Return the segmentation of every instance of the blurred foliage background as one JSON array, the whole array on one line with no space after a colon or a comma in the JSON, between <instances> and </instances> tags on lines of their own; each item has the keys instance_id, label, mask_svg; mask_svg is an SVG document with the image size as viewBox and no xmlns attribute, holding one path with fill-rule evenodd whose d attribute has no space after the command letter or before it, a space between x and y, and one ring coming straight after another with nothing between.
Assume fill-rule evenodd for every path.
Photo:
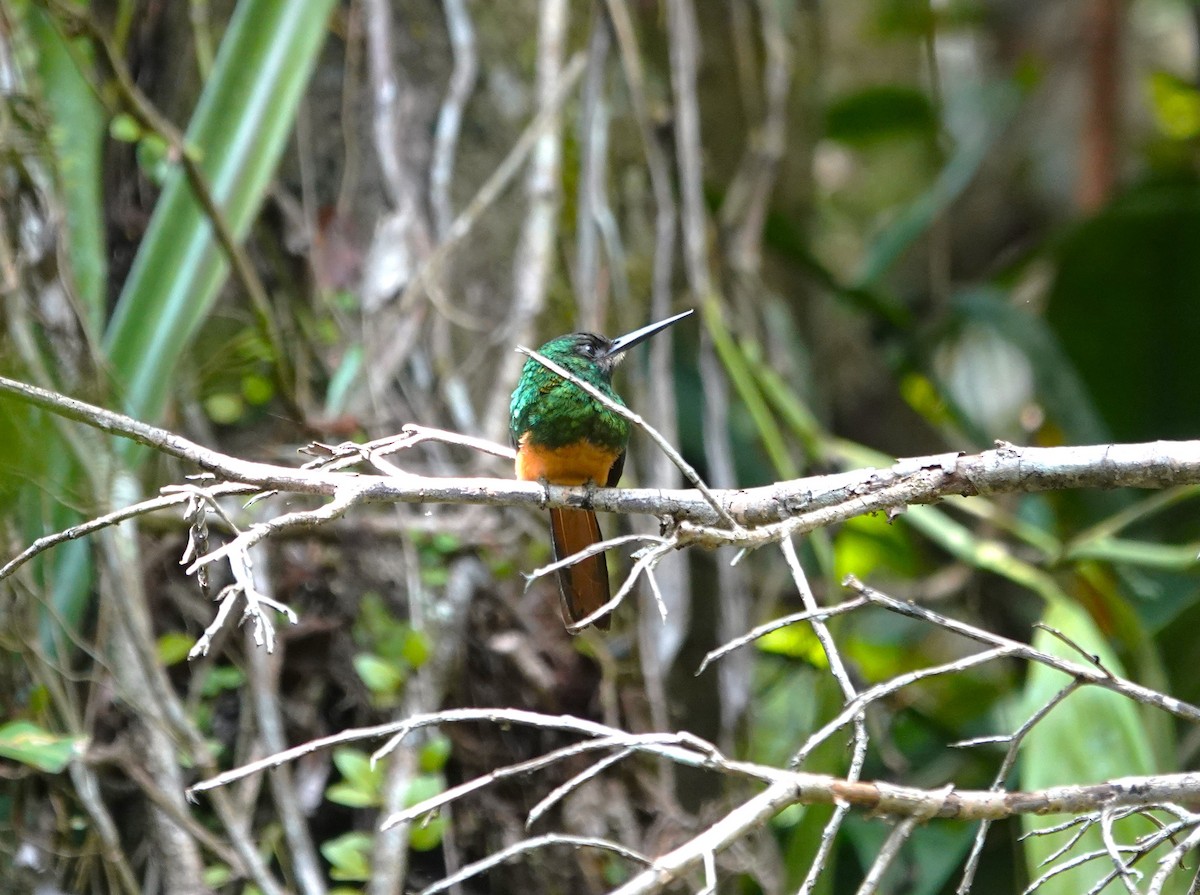
<instances>
[{"instance_id":1,"label":"blurred foliage background","mask_svg":"<svg viewBox=\"0 0 1200 895\"><path fill-rule=\"evenodd\" d=\"M751 485L1004 441L1048 445L1193 437L1198 427L1200 384L1188 360L1200 335L1200 11L1190 0L507 0L188 0L4 0L0 10L0 373L124 411L242 457L292 462L305 442L381 437L410 421L506 440L507 400L522 358L511 350L576 328L618 334L687 306L703 312L623 365L619 390L717 486ZM377 817L453 783L562 744L552 734L467 725L425 737L376 767L353 748L320 754L189 806L181 789L213 771L343 728L451 706L514 706L593 717L636 731L690 729L737 755L780 764L842 701L811 631L787 627L696 677L700 657L718 643L800 605L780 556L677 555L659 567L671 614L664 624L645 593L621 608L610 637L566 635L551 583L522 584L550 552L541 515L476 507L398 507L360 511L322 530L274 539L254 557L264 587L301 613L271 658L228 631L204 660L183 661L215 607L180 569L188 523L166 513L55 549L0 584L0 890L18 892L408 892L524 836L524 813L577 767L487 789L423 826L376 833ZM1054 494L953 502L815 533L801 551L820 600L837 601L845 573L995 631L1055 648L1038 619L1103 655L1107 667L1187 700L1200 699L1192 624L1200 623L1194 487L1158 493ZM0 400L0 532L8 559L39 537L140 498L194 470ZM926 786L990 787L1001 751L948 748L954 740L1014 730L1062 681L998 664L903 691L869 717L874 741L864 775ZM1198 766L1200 735L1102 692L1074 694L1030 735L1010 784L1028 788ZM635 760L587 784L534 828L613 837L652 855L672 847L747 795L743 786ZM828 810L790 809L720 858L732 892L793 892L808 872ZM866 684L964 652L946 633L864 611L832 625L856 681ZM604 891L631 872L621 859L553 848L494 869L470 891ZM918 830L886 880L887 892L954 892L974 829L936 823ZM1023 840L1016 822L994 827L972 892L1018 892L1063 838ZM815 891L850 891L874 858L887 826L852 815ZM434 444L403 462L427 474L510 474L500 461ZM634 444L624 483L676 486L678 473L647 444ZM1078 895L1099 878L1085 865L1041 889ZM840 746L817 753L805 767L841 774L849 756ZM271 500L228 512L242 525L284 506ZM622 518L607 530L654 525Z\"/></svg>"}]
</instances>

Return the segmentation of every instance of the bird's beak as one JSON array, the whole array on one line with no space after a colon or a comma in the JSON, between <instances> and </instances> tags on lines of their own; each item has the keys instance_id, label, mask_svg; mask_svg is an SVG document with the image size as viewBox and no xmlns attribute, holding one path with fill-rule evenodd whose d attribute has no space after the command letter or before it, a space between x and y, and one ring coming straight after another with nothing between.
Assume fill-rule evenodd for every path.
<instances>
[{"instance_id":1,"label":"bird's beak","mask_svg":"<svg viewBox=\"0 0 1200 895\"><path fill-rule=\"evenodd\" d=\"M693 314L693 309L684 312L663 320L646 326L615 339L611 343L604 357L611 358L631 348L682 319Z\"/></svg>"}]
</instances>

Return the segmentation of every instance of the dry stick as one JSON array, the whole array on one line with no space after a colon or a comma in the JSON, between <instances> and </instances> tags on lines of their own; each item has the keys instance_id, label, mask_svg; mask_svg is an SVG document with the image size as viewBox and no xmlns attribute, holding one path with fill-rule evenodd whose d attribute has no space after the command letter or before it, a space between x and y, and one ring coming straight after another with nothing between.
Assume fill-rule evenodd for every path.
<instances>
[{"instance_id":1,"label":"dry stick","mask_svg":"<svg viewBox=\"0 0 1200 895\"><path fill-rule=\"evenodd\" d=\"M577 386L605 407L628 421L648 435L672 461L694 487L700 492L722 520L736 531L741 527L722 505L704 483L695 470L670 444L667 440L635 412L611 399L597 388L556 363L533 350L520 346L516 350L530 357L557 375Z\"/></svg>"},{"instance_id":2,"label":"dry stick","mask_svg":"<svg viewBox=\"0 0 1200 895\"><path fill-rule=\"evenodd\" d=\"M1063 845L1041 861L1038 866L1042 867L1051 864L1073 849L1076 844L1085 836L1090 828L1094 825L1096 818L1090 814L1072 819L1057 825L1033 830L1019 837L1019 841L1023 841L1034 836L1044 836L1064 831L1073 826L1080 827Z\"/></svg>"},{"instance_id":3,"label":"dry stick","mask_svg":"<svg viewBox=\"0 0 1200 895\"><path fill-rule=\"evenodd\" d=\"M676 232L676 210L671 170L664 149L655 133L647 106L645 83L638 43L626 0L607 0L606 8L616 41L629 99L637 125L654 202L655 231L650 303L651 319L665 319L669 314L673 296ZM683 643L682 620L677 616L675 626L657 625L652 630L648 621L640 620L638 633L647 700L653 725L660 729L668 727L670 714L665 680ZM661 384L652 390L652 402L645 408L664 428L663 433L669 442L677 440L675 379L671 373L672 357L671 342L654 339L649 348L648 381ZM677 585L674 589L675 600L683 605L691 591L689 583L690 570L687 563L676 563L668 570ZM672 463L665 455L653 451L649 473L653 481L668 482ZM662 762L663 785L669 791L676 790L671 780L672 766ZM652 587L657 588L656 580L651 577Z\"/></svg>"},{"instance_id":4,"label":"dry stick","mask_svg":"<svg viewBox=\"0 0 1200 895\"><path fill-rule=\"evenodd\" d=\"M551 102L542 108L522 133L511 149L460 214L456 217L441 241L406 286L401 299L402 306L406 306L418 288L439 270L457 244L469 233L487 209L491 207L512 182L543 132L557 119L558 111L573 90L584 70L586 58L581 51L572 56L562 71Z\"/></svg>"},{"instance_id":5,"label":"dry stick","mask_svg":"<svg viewBox=\"0 0 1200 895\"><path fill-rule=\"evenodd\" d=\"M303 464L301 468L330 471L352 467L362 462L379 463L379 458L411 448L426 442L456 445L512 461L516 453L513 448L484 439L436 428L414 424L405 424L401 429L401 434L388 436L363 443L345 442L335 445L318 442L311 442L299 451L315 458ZM388 464L388 474L392 475L397 468L392 464ZM408 476L413 474L399 469L400 476Z\"/></svg>"},{"instance_id":6,"label":"dry stick","mask_svg":"<svg viewBox=\"0 0 1200 895\"><path fill-rule=\"evenodd\" d=\"M1134 846L1137 850L1131 858L1130 864L1137 862L1169 840L1175 845L1174 836L1176 832L1196 826L1196 817L1190 815L1185 819L1164 827L1153 833L1139 838ZM1098 895L1117 877L1118 871L1114 869L1098 879L1085 895ZM1148 820L1156 822L1155 818L1149 814L1146 808L1137 807L1111 812L1116 820L1135 814L1141 814ZM1170 812L1175 806L1165 804L1151 807Z\"/></svg>"},{"instance_id":7,"label":"dry stick","mask_svg":"<svg viewBox=\"0 0 1200 895\"><path fill-rule=\"evenodd\" d=\"M704 853L703 858L703 864L706 883L703 889L702 888L696 895L712 895L716 892L717 880L715 853L710 851Z\"/></svg>"},{"instance_id":8,"label":"dry stick","mask_svg":"<svg viewBox=\"0 0 1200 895\"><path fill-rule=\"evenodd\" d=\"M60 544L92 533L135 517L188 502L189 498L187 494L171 494L142 501L109 513L51 535L47 535L37 539L27 548L7 563L0 567L0 579L7 577L17 569L38 554ZM240 486L230 486L233 490L227 493L249 493L250 489Z\"/></svg>"},{"instance_id":9,"label":"dry stick","mask_svg":"<svg viewBox=\"0 0 1200 895\"><path fill-rule=\"evenodd\" d=\"M1146 895L1160 895L1167 879L1171 873L1181 862L1186 853L1200 845L1200 825L1180 843L1173 848L1159 863L1159 868L1151 879Z\"/></svg>"},{"instance_id":10,"label":"dry stick","mask_svg":"<svg viewBox=\"0 0 1200 895\"><path fill-rule=\"evenodd\" d=\"M896 825L886 839L870 869L857 891L857 895L871 895L876 892L884 875L902 846L912 833L920 818L915 816L905 818Z\"/></svg>"},{"instance_id":11,"label":"dry stick","mask_svg":"<svg viewBox=\"0 0 1200 895\"><path fill-rule=\"evenodd\" d=\"M861 608L870 602L865 598L857 598L829 607L819 607L814 611L807 610L778 618L758 626L744 634L708 652L695 672L695 676L702 674L712 662L721 658L725 655L774 631L804 621L815 619L823 619L843 614Z\"/></svg>"},{"instance_id":12,"label":"dry stick","mask_svg":"<svg viewBox=\"0 0 1200 895\"><path fill-rule=\"evenodd\" d=\"M679 746L694 750L694 736L682 734L627 734L587 740L557 749L526 761L502 767L453 787L385 818L380 826L381 831L403 823L412 822L425 815L500 780L524 775L580 754L619 747L626 751L635 751L664 746Z\"/></svg>"},{"instance_id":13,"label":"dry stick","mask_svg":"<svg viewBox=\"0 0 1200 895\"><path fill-rule=\"evenodd\" d=\"M809 895L815 888L827 861L837 834L850 809L847 803L837 805L823 831L818 849L799 891L801 895ZM839 685L846 703L853 701L858 693L849 677L828 627L820 617L813 617L810 623L826 655L831 673ZM798 558L792 540L788 538L781 542L781 549L805 608L811 612L819 608ZM853 782L858 780L865 762L868 744L864 710L854 715L854 749L846 780Z\"/></svg>"},{"instance_id":14,"label":"dry stick","mask_svg":"<svg viewBox=\"0 0 1200 895\"><path fill-rule=\"evenodd\" d=\"M1130 867L1120 856L1113 830L1113 819L1111 810L1105 809L1101 811L1100 822L1101 835L1102 841L1116 872L1119 876L1129 895L1140 895L1137 884L1142 877L1142 873Z\"/></svg>"},{"instance_id":15,"label":"dry stick","mask_svg":"<svg viewBox=\"0 0 1200 895\"><path fill-rule=\"evenodd\" d=\"M674 542L667 542L645 550L637 560L620 588L610 599L588 615L565 626L572 633L577 633L614 610L629 594L642 573L652 574L653 567L669 552L675 549ZM665 608L660 599L660 611L665 612Z\"/></svg>"},{"instance_id":16,"label":"dry stick","mask_svg":"<svg viewBox=\"0 0 1200 895\"><path fill-rule=\"evenodd\" d=\"M923 679L950 673L957 673L985 663L1018 654L1013 647L998 647L945 663L902 674L865 690L849 701L837 715L809 737L789 762L789 767L795 768L801 765L816 747L825 741L835 732L856 717L867 705Z\"/></svg>"},{"instance_id":17,"label":"dry stick","mask_svg":"<svg viewBox=\"0 0 1200 895\"><path fill-rule=\"evenodd\" d=\"M439 111L434 137L429 179L430 201L438 240L446 238L453 219L453 210L450 195L450 188L464 108L477 78L478 66L475 33L465 0L445 0L443 7L453 58L453 66L445 98Z\"/></svg>"},{"instance_id":18,"label":"dry stick","mask_svg":"<svg viewBox=\"0 0 1200 895\"><path fill-rule=\"evenodd\" d=\"M674 132L679 171L679 181L682 204L682 227L686 273L691 291L698 301L707 301L712 291L708 264L706 215L703 194L702 149L699 106L696 89L699 61L699 37L692 0L667 0L666 4L671 80L675 111Z\"/></svg>"},{"instance_id":19,"label":"dry stick","mask_svg":"<svg viewBox=\"0 0 1200 895\"><path fill-rule=\"evenodd\" d=\"M420 891L417 895L435 895L502 863L519 854L552 845L568 845L575 848L590 847L611 851L632 861L644 864L651 863L647 857L620 844L598 838L552 834L524 840L507 847L496 853L462 868L457 872Z\"/></svg>"},{"instance_id":20,"label":"dry stick","mask_svg":"<svg viewBox=\"0 0 1200 895\"><path fill-rule=\"evenodd\" d=\"M326 895L324 875L293 780L290 767L280 767L267 779L290 856L291 869L299 895ZM257 649L247 649L248 678L254 705L254 716L263 748L276 751L286 746L285 725L279 697L279 677L281 661L270 657ZM268 551L260 544L253 549L253 558L259 574L255 576L254 586L266 596L270 596L271 580Z\"/></svg>"},{"instance_id":21,"label":"dry stick","mask_svg":"<svg viewBox=\"0 0 1200 895\"><path fill-rule=\"evenodd\" d=\"M605 770L637 752L630 746L601 759L556 787L540 801L528 812L525 825L527 830L547 811L567 795L589 780L597 776Z\"/></svg>"},{"instance_id":22,"label":"dry stick","mask_svg":"<svg viewBox=\"0 0 1200 895\"><path fill-rule=\"evenodd\" d=\"M1053 868L1033 881L1023 890L1022 895L1030 895L1052 878L1096 859L1107 856L1107 851L1103 849L1097 849L1077 856ZM1132 850L1131 846L1126 850Z\"/></svg>"},{"instance_id":23,"label":"dry stick","mask_svg":"<svg viewBox=\"0 0 1200 895\"><path fill-rule=\"evenodd\" d=\"M607 61L611 39L608 23L598 4L592 4L587 70L582 91L578 136L580 151L580 171L577 192L577 225L576 230L575 293L580 330L602 331L603 317L601 301L598 230L602 213L606 206L605 194L608 126L608 112L604 94L607 71ZM615 280L622 266L614 263L609 265Z\"/></svg>"},{"instance_id":24,"label":"dry stick","mask_svg":"<svg viewBox=\"0 0 1200 895\"><path fill-rule=\"evenodd\" d=\"M633 533L633 534L616 536L593 544L563 559L558 560L538 568L526 574L526 590L535 581L547 575L575 564L589 557L603 553L610 549L629 543L640 542L649 542L662 546L671 546L673 542L655 535Z\"/></svg>"},{"instance_id":25,"label":"dry stick","mask_svg":"<svg viewBox=\"0 0 1200 895\"><path fill-rule=\"evenodd\" d=\"M214 776L191 787L188 791L189 795L224 786L258 772L304 756L320 749L360 740L389 736L389 740L374 753L376 758L388 753L413 731L429 726L450 723L477 722L520 725L573 733L590 737L628 737L633 735L614 727L570 716L554 716L520 709L498 708L467 708L414 715L406 719L365 728L352 729L314 740ZM738 774L769 782L784 772L747 762L731 762L723 758L712 744L685 732L677 735L687 738L693 749L664 747L660 754L691 767L720 767Z\"/></svg>"},{"instance_id":26,"label":"dry stick","mask_svg":"<svg viewBox=\"0 0 1200 895\"><path fill-rule=\"evenodd\" d=\"M1003 791L1004 783L1016 760L1020 744L1031 729L1055 707L1083 684L1075 678L1062 688L1034 713L1013 733L1002 738L1010 743L993 782L991 789L997 792ZM962 878L955 895L966 895L971 888L990 826L992 821L986 819L981 822L965 864ZM973 745L985 742L993 742L997 739L988 737L957 744L957 746Z\"/></svg>"},{"instance_id":27,"label":"dry stick","mask_svg":"<svg viewBox=\"0 0 1200 895\"><path fill-rule=\"evenodd\" d=\"M877 604L903 615L921 620L979 642L1003 648L1006 654L1029 661L1038 662L1087 684L1092 684L1112 690L1138 702L1154 706L1189 721L1200 722L1200 708L1127 680L1111 676L1107 671L1089 667L1049 654L1017 641L1002 637L955 620L911 603L898 601L863 584L851 575L844 580L843 584Z\"/></svg>"},{"instance_id":28,"label":"dry stick","mask_svg":"<svg viewBox=\"0 0 1200 895\"><path fill-rule=\"evenodd\" d=\"M739 818L768 817L766 802L780 810L790 804L832 804L840 799L880 814L961 819L1005 818L1021 814L1081 813L1107 807L1159 805L1165 802L1191 802L1200 798L1200 772L1120 778L1092 785L1069 785L1028 792L1005 792L940 789L928 790L882 782L853 782L828 775L787 771L750 762L725 759L710 743L685 732L674 734L683 745L652 746L642 742L638 747L690 767L711 769L769 783L768 789L734 811ZM188 795L224 786L258 772L333 745L391 735L389 742L375 752L377 756L396 746L400 740L419 728L450 723L485 722L502 725L514 724L575 733L583 736L625 742L639 737L610 726L569 716L551 716L525 710L497 708L493 709L455 709L413 716L403 721L350 730L318 739L217 775L188 789ZM699 837L700 844L711 843L711 830Z\"/></svg>"},{"instance_id":29,"label":"dry stick","mask_svg":"<svg viewBox=\"0 0 1200 895\"><path fill-rule=\"evenodd\" d=\"M90 404L0 376L0 391L65 417L138 442L228 479L263 489L331 496L349 483L363 489L361 500L508 506L589 507L607 512L667 515L679 520L687 541L709 547L725 544L753 546L893 506L936 502L948 496L1120 487L1157 488L1200 481L1200 441L1160 442L1051 448L1017 448L1009 445L973 456L952 454L904 459L885 470L870 469L797 479L762 487L711 492L728 513L745 525L761 526L751 531L706 528L720 519L708 498L693 491L666 489L593 489L551 486L505 479L408 476L401 480L383 476L331 474L242 460L202 446L176 434ZM792 526L785 530L768 524L790 518Z\"/></svg>"}]
</instances>

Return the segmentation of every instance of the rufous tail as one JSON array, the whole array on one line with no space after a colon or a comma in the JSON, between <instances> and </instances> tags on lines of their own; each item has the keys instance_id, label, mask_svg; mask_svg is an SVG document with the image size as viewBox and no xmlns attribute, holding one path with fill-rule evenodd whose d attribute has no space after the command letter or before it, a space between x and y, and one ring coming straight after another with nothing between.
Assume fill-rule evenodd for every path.
<instances>
[{"instance_id":1,"label":"rufous tail","mask_svg":"<svg viewBox=\"0 0 1200 895\"><path fill-rule=\"evenodd\" d=\"M570 624L577 622L599 608L610 599L610 587L605 556L601 554L585 558L558 571L563 618ZM550 509L552 541L556 560L564 559L603 539L595 513L589 510L575 509ZM606 616L593 622L600 630L609 630L611 620Z\"/></svg>"}]
</instances>

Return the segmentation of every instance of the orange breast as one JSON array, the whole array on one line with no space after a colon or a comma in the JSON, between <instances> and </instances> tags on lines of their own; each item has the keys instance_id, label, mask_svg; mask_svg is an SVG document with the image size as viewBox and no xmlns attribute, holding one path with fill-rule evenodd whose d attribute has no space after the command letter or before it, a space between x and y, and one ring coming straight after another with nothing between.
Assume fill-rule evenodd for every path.
<instances>
[{"instance_id":1,"label":"orange breast","mask_svg":"<svg viewBox=\"0 0 1200 895\"><path fill-rule=\"evenodd\" d=\"M591 481L603 485L619 453L585 441L572 445L552 448L527 443L527 435L520 439L516 460L516 477L521 480L544 480L552 484L567 485L581 485Z\"/></svg>"}]
</instances>

